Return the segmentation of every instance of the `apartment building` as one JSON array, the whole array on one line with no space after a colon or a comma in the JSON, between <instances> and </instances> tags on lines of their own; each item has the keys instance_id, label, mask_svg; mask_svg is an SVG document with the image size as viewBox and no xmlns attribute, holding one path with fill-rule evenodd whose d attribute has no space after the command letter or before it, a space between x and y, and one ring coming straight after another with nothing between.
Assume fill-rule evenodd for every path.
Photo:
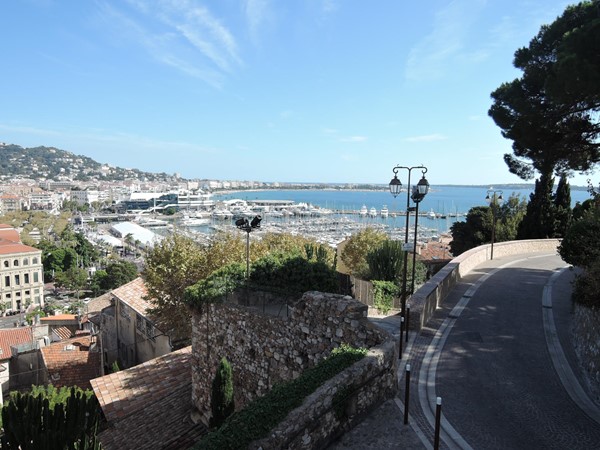
<instances>
[{"instance_id":1,"label":"apartment building","mask_svg":"<svg viewBox=\"0 0 600 450\"><path fill-rule=\"evenodd\" d=\"M42 254L41 250L22 244L18 232L8 225L0 224L0 300L4 305L4 309L14 311L23 310L30 305L44 306L44 282L43 277Z\"/></svg>"}]
</instances>

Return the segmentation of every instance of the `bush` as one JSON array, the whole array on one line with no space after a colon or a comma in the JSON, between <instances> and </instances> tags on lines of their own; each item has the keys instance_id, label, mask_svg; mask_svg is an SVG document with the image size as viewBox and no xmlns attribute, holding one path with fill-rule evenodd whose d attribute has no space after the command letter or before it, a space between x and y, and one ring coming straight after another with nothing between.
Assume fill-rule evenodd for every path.
<instances>
[{"instance_id":1,"label":"bush","mask_svg":"<svg viewBox=\"0 0 600 450\"><path fill-rule=\"evenodd\" d=\"M31 393L12 392L8 400L2 407L2 422L4 433L1 439L1 449L30 449L41 448L62 450L66 448L85 448L96 444L96 434L99 418L99 407L96 398L91 391L83 391L77 387L56 389L50 384L48 387L42 386L33 386Z\"/></svg>"},{"instance_id":2,"label":"bush","mask_svg":"<svg viewBox=\"0 0 600 450\"><path fill-rule=\"evenodd\" d=\"M242 410L232 414L218 430L210 433L194 446L194 449L214 450L245 449L253 441L266 437L270 431L282 421L294 409L300 406L306 397L311 394L326 381L330 379L365 356L368 350L353 348L345 344L333 351L331 355L313 368L307 370L294 380L277 385L264 396L252 401Z\"/></svg>"},{"instance_id":3,"label":"bush","mask_svg":"<svg viewBox=\"0 0 600 450\"><path fill-rule=\"evenodd\" d=\"M592 308L600 309L600 260L597 260L594 264L583 273L577 277L574 283L573 300L582 305Z\"/></svg>"},{"instance_id":4,"label":"bush","mask_svg":"<svg viewBox=\"0 0 600 450\"><path fill-rule=\"evenodd\" d=\"M382 280L391 282L400 279L402 274L404 251L402 242L387 239L367 254L366 259L369 269L369 279L376 280Z\"/></svg>"},{"instance_id":5,"label":"bush","mask_svg":"<svg viewBox=\"0 0 600 450\"><path fill-rule=\"evenodd\" d=\"M393 308L393 300L399 296L402 289L393 282L387 281L373 280L374 298L374 305L380 313L386 314Z\"/></svg>"},{"instance_id":6,"label":"bush","mask_svg":"<svg viewBox=\"0 0 600 450\"><path fill-rule=\"evenodd\" d=\"M233 379L232 368L226 358L222 358L214 378L212 385L211 406L212 412L212 416L210 420L210 426L216 428L220 427L223 423L235 410L235 406L233 392Z\"/></svg>"}]
</instances>

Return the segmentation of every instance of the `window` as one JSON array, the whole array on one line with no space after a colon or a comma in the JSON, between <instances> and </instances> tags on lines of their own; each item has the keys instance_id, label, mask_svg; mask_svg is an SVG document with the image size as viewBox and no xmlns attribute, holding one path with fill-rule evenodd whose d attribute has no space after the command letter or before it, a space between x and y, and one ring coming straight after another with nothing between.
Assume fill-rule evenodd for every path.
<instances>
[{"instance_id":1,"label":"window","mask_svg":"<svg viewBox=\"0 0 600 450\"><path fill-rule=\"evenodd\" d=\"M30 294L30 290L26 290L25 293L26 296L29 296Z\"/></svg>"},{"instance_id":2,"label":"window","mask_svg":"<svg viewBox=\"0 0 600 450\"><path fill-rule=\"evenodd\" d=\"M4 267L9 267L9 262L10 261L6 260L4 262Z\"/></svg>"},{"instance_id":3,"label":"window","mask_svg":"<svg viewBox=\"0 0 600 450\"><path fill-rule=\"evenodd\" d=\"M20 285L20 275L16 274L18 275L15 275L15 285Z\"/></svg>"},{"instance_id":4,"label":"window","mask_svg":"<svg viewBox=\"0 0 600 450\"><path fill-rule=\"evenodd\" d=\"M146 335L149 339L154 341L155 337L155 327L148 321L146 321L146 331L145 329Z\"/></svg>"},{"instance_id":5,"label":"window","mask_svg":"<svg viewBox=\"0 0 600 450\"><path fill-rule=\"evenodd\" d=\"M27 273L25 274L24 275L24 283L26 284L30 283L29 274Z\"/></svg>"},{"instance_id":6,"label":"window","mask_svg":"<svg viewBox=\"0 0 600 450\"><path fill-rule=\"evenodd\" d=\"M18 265L19 267L19 262L16 258L13 262L13 266L17 267Z\"/></svg>"},{"instance_id":7,"label":"window","mask_svg":"<svg viewBox=\"0 0 600 450\"><path fill-rule=\"evenodd\" d=\"M32 264L38 264L38 258L36 257L35 256L32 260Z\"/></svg>"},{"instance_id":8,"label":"window","mask_svg":"<svg viewBox=\"0 0 600 450\"><path fill-rule=\"evenodd\" d=\"M37 297L36 295L34 300L36 304L40 304L40 296L38 295Z\"/></svg>"},{"instance_id":9,"label":"window","mask_svg":"<svg viewBox=\"0 0 600 450\"><path fill-rule=\"evenodd\" d=\"M140 314L136 314L136 327L139 332L144 333L145 329L145 320Z\"/></svg>"},{"instance_id":10,"label":"window","mask_svg":"<svg viewBox=\"0 0 600 450\"><path fill-rule=\"evenodd\" d=\"M37 283L39 280L39 276L38 272L34 272L33 276L34 282L35 283Z\"/></svg>"},{"instance_id":11,"label":"window","mask_svg":"<svg viewBox=\"0 0 600 450\"><path fill-rule=\"evenodd\" d=\"M10 280L10 276L5 276L5 287L10 287L11 285Z\"/></svg>"},{"instance_id":12,"label":"window","mask_svg":"<svg viewBox=\"0 0 600 450\"><path fill-rule=\"evenodd\" d=\"M28 258L24 258L23 261L23 265L29 265L29 260Z\"/></svg>"},{"instance_id":13,"label":"window","mask_svg":"<svg viewBox=\"0 0 600 450\"><path fill-rule=\"evenodd\" d=\"M16 294L16 297L21 297L21 292L16 292L15 296Z\"/></svg>"},{"instance_id":14,"label":"window","mask_svg":"<svg viewBox=\"0 0 600 450\"><path fill-rule=\"evenodd\" d=\"M128 307L121 303L119 306L121 307L119 309L120 313L121 317L122 317L128 320L131 320L130 314L128 310Z\"/></svg>"}]
</instances>

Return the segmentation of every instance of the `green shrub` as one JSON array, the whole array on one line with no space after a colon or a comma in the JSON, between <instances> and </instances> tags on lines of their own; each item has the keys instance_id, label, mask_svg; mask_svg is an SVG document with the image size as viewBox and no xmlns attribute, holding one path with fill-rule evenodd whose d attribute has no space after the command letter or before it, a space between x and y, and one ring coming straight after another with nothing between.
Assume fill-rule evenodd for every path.
<instances>
[{"instance_id":1,"label":"green shrub","mask_svg":"<svg viewBox=\"0 0 600 450\"><path fill-rule=\"evenodd\" d=\"M99 420L99 408L97 400L92 391L83 391L77 387L56 389L50 384L48 387L40 386L33 386L31 393L12 392L2 408L2 422L4 433L0 440L2 449L53 449L62 450L66 448L87 448L95 442L95 437Z\"/></svg>"},{"instance_id":2,"label":"green shrub","mask_svg":"<svg viewBox=\"0 0 600 450\"><path fill-rule=\"evenodd\" d=\"M372 281L374 293L374 305L380 313L386 314L393 308L393 300L399 296L402 289L393 282L389 281L374 280Z\"/></svg>"},{"instance_id":3,"label":"green shrub","mask_svg":"<svg viewBox=\"0 0 600 450\"><path fill-rule=\"evenodd\" d=\"M404 254L403 246L402 242L387 239L374 249L367 254L366 259L369 269L369 279L374 280L382 280L392 282L401 278Z\"/></svg>"},{"instance_id":4,"label":"green shrub","mask_svg":"<svg viewBox=\"0 0 600 450\"><path fill-rule=\"evenodd\" d=\"M210 420L210 424L211 428L219 428L223 423L235 410L232 367L226 358L222 358L214 378L212 385L211 406L212 412L212 416Z\"/></svg>"},{"instance_id":5,"label":"green shrub","mask_svg":"<svg viewBox=\"0 0 600 450\"><path fill-rule=\"evenodd\" d=\"M306 397L311 394L325 382L364 357L367 353L367 349L358 349L343 345L333 351L331 355L314 367L303 372L297 379L274 386L272 390L265 395L251 402L242 410L231 415L218 430L210 433L195 445L194 449L201 450L214 450L245 449L253 441L266 437L270 431L282 421L294 409L300 406Z\"/></svg>"}]
</instances>

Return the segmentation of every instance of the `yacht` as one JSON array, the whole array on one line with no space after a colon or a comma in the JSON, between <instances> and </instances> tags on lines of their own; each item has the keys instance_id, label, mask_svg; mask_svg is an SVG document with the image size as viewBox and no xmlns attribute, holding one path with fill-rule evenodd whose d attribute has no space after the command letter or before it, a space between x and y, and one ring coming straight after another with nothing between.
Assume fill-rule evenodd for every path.
<instances>
[{"instance_id":1,"label":"yacht","mask_svg":"<svg viewBox=\"0 0 600 450\"><path fill-rule=\"evenodd\" d=\"M387 218L389 215L389 211L387 207L387 205L384 205L380 212L382 218Z\"/></svg>"},{"instance_id":2,"label":"yacht","mask_svg":"<svg viewBox=\"0 0 600 450\"><path fill-rule=\"evenodd\" d=\"M377 211L375 207L371 207L371 209L369 211L369 216L372 217L376 217L377 215Z\"/></svg>"},{"instance_id":3,"label":"yacht","mask_svg":"<svg viewBox=\"0 0 600 450\"><path fill-rule=\"evenodd\" d=\"M427 218L432 219L436 219L436 214L433 210L432 208L426 215Z\"/></svg>"},{"instance_id":4,"label":"yacht","mask_svg":"<svg viewBox=\"0 0 600 450\"><path fill-rule=\"evenodd\" d=\"M367 205L363 205L359 212L359 214L361 217L365 217L367 215L368 211L368 210L366 206Z\"/></svg>"}]
</instances>

